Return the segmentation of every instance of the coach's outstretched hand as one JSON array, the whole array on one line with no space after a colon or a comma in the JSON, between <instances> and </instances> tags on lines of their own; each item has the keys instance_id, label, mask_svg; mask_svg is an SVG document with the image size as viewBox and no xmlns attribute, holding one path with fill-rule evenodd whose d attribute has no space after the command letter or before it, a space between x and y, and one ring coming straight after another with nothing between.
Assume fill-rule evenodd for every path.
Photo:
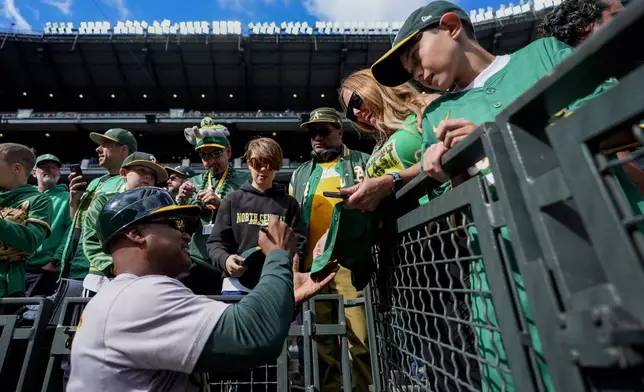
<instances>
[{"instance_id":1,"label":"coach's outstretched hand","mask_svg":"<svg viewBox=\"0 0 644 392\"><path fill-rule=\"evenodd\" d=\"M330 269L331 273L319 281L312 278L310 273L303 273L299 272L299 256L297 253L293 259L293 275L295 304L298 305L314 296L334 279L339 268L339 264L337 262L333 262L328 268Z\"/></svg>"},{"instance_id":2,"label":"coach's outstretched hand","mask_svg":"<svg viewBox=\"0 0 644 392\"><path fill-rule=\"evenodd\" d=\"M282 250L291 251L295 249L296 245L296 239L293 231L287 224L283 222L276 216L272 216L267 227L260 230L259 237L259 245L265 255L268 255L269 252L273 250Z\"/></svg>"}]
</instances>

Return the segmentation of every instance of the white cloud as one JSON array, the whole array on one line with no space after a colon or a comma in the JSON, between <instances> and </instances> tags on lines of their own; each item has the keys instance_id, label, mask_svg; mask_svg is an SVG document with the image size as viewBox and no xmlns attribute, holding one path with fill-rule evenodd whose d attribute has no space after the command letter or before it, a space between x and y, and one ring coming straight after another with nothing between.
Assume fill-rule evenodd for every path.
<instances>
[{"instance_id":1,"label":"white cloud","mask_svg":"<svg viewBox=\"0 0 644 392\"><path fill-rule=\"evenodd\" d=\"M21 32L32 32L32 27L22 15L19 10L15 5L15 0L3 0L2 15L4 17L11 20L14 24L15 29Z\"/></svg>"},{"instance_id":2,"label":"white cloud","mask_svg":"<svg viewBox=\"0 0 644 392\"><path fill-rule=\"evenodd\" d=\"M40 13L38 9L36 9L29 5L26 5L26 8L32 13L33 17L35 20L39 20L40 18Z\"/></svg>"},{"instance_id":3,"label":"white cloud","mask_svg":"<svg viewBox=\"0 0 644 392\"><path fill-rule=\"evenodd\" d=\"M43 3L52 6L56 8L63 14L67 16L71 16L71 8L73 0L42 0Z\"/></svg>"},{"instance_id":4,"label":"white cloud","mask_svg":"<svg viewBox=\"0 0 644 392\"><path fill-rule=\"evenodd\" d=\"M106 3L117 10L119 14L119 18L122 20L128 19L131 13L129 9L127 7L125 3L125 0L104 0Z\"/></svg>"},{"instance_id":5,"label":"white cloud","mask_svg":"<svg viewBox=\"0 0 644 392\"><path fill-rule=\"evenodd\" d=\"M428 0L303 0L305 7L310 14L320 20L345 21L402 21L414 10L427 4Z\"/></svg>"}]
</instances>

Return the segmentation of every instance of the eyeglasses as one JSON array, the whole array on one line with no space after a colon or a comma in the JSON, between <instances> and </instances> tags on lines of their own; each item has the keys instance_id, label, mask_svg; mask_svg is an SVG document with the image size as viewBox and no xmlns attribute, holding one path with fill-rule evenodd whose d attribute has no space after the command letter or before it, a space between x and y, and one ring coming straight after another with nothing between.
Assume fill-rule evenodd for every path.
<instances>
[{"instance_id":1,"label":"eyeglasses","mask_svg":"<svg viewBox=\"0 0 644 392\"><path fill-rule=\"evenodd\" d=\"M216 149L209 152L205 152L199 151L199 155L202 160L204 160L212 158L218 158L223 154L224 150L225 149Z\"/></svg>"},{"instance_id":2,"label":"eyeglasses","mask_svg":"<svg viewBox=\"0 0 644 392\"><path fill-rule=\"evenodd\" d=\"M267 171L275 170L277 169L277 165L267 160L266 160L253 157L248 160L248 166L251 167L259 172L262 168L266 168Z\"/></svg>"},{"instance_id":3,"label":"eyeglasses","mask_svg":"<svg viewBox=\"0 0 644 392\"><path fill-rule=\"evenodd\" d=\"M363 104L362 98L354 91L351 96L349 101L347 105L346 116L348 119L354 122L358 122L356 114L355 116L354 109L359 111Z\"/></svg>"}]
</instances>

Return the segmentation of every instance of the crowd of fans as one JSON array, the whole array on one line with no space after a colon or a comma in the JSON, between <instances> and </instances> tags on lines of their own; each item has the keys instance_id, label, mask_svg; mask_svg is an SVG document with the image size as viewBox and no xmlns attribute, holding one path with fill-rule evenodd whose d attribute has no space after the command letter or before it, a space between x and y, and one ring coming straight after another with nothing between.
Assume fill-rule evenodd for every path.
<instances>
[{"instance_id":1,"label":"crowd of fans","mask_svg":"<svg viewBox=\"0 0 644 392\"><path fill-rule=\"evenodd\" d=\"M237 369L264 363L278 356L299 303L320 292L342 294L345 299L358 299L375 267L370 251L369 231L381 202L423 171L444 185L419 202L428 203L469 177L484 176L491 187L495 185L487 158L468 170L467 176L452 179L441 170L440 158L484 122L488 122L571 53L573 48L613 18L623 8L618 0L566 0L545 18L540 38L513 54L494 56L478 45L468 14L454 4L438 0L413 12L401 28L391 50L369 68L353 73L343 81L338 93L341 107L360 132L373 136L377 145L371 153L350 150L343 142L343 116L333 108L317 108L302 125L310 137L311 159L294 172L287 191L273 181L284 160L281 145L269 138L254 139L246 146L244 158L250 170L249 174L233 168L228 130L211 116L183 132L200 156L205 172L197 175L190 167L160 167L152 152L141 152L134 134L120 127L89 135L97 146L98 162L108 173L88 183L80 170L72 168L68 187L59 184L61 162L52 152L36 157L28 147L11 143L0 143L0 297L48 295L58 304L65 295L91 297L72 345L70 390L184 390L186 384L201 388L204 377L187 377L216 368ZM368 392L371 378L364 309L357 307L345 309L354 389ZM320 374L325 391L340 391L340 356L337 342L327 337L319 340ZM635 165L626 165L619 179L624 189L635 187L627 196L635 207L641 198L644 173ZM590 96L552 114L552 121L570 115L585 102L618 83L609 79ZM480 353L485 357L490 345L500 344L500 333L477 330ZM603 149L624 158L634 146L619 139L605 141ZM232 306L194 295L241 295L244 299ZM484 372L491 386L515 387L494 369ZM473 318L493 307L487 300L471 298ZM332 308L321 304L316 314L318 322L331 321ZM410 78L437 93L422 94L409 82ZM541 348L536 330L530 333L536 351ZM546 388L553 390L546 369L542 367ZM26 185L29 174L37 179L38 187ZM344 263L344 256L353 260L351 268ZM506 358L488 358L491 364Z\"/></svg>"}]
</instances>

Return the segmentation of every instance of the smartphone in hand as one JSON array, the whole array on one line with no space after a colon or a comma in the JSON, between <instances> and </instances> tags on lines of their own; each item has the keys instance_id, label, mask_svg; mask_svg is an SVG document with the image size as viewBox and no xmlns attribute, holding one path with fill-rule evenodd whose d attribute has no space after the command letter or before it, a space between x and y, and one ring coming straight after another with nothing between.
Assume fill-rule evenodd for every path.
<instances>
[{"instance_id":1,"label":"smartphone in hand","mask_svg":"<svg viewBox=\"0 0 644 392\"><path fill-rule=\"evenodd\" d=\"M77 177L79 176L83 176L83 173L80 165L78 164L74 164L70 165L70 172L74 173ZM86 187L78 187L77 190L85 190Z\"/></svg>"}]
</instances>

